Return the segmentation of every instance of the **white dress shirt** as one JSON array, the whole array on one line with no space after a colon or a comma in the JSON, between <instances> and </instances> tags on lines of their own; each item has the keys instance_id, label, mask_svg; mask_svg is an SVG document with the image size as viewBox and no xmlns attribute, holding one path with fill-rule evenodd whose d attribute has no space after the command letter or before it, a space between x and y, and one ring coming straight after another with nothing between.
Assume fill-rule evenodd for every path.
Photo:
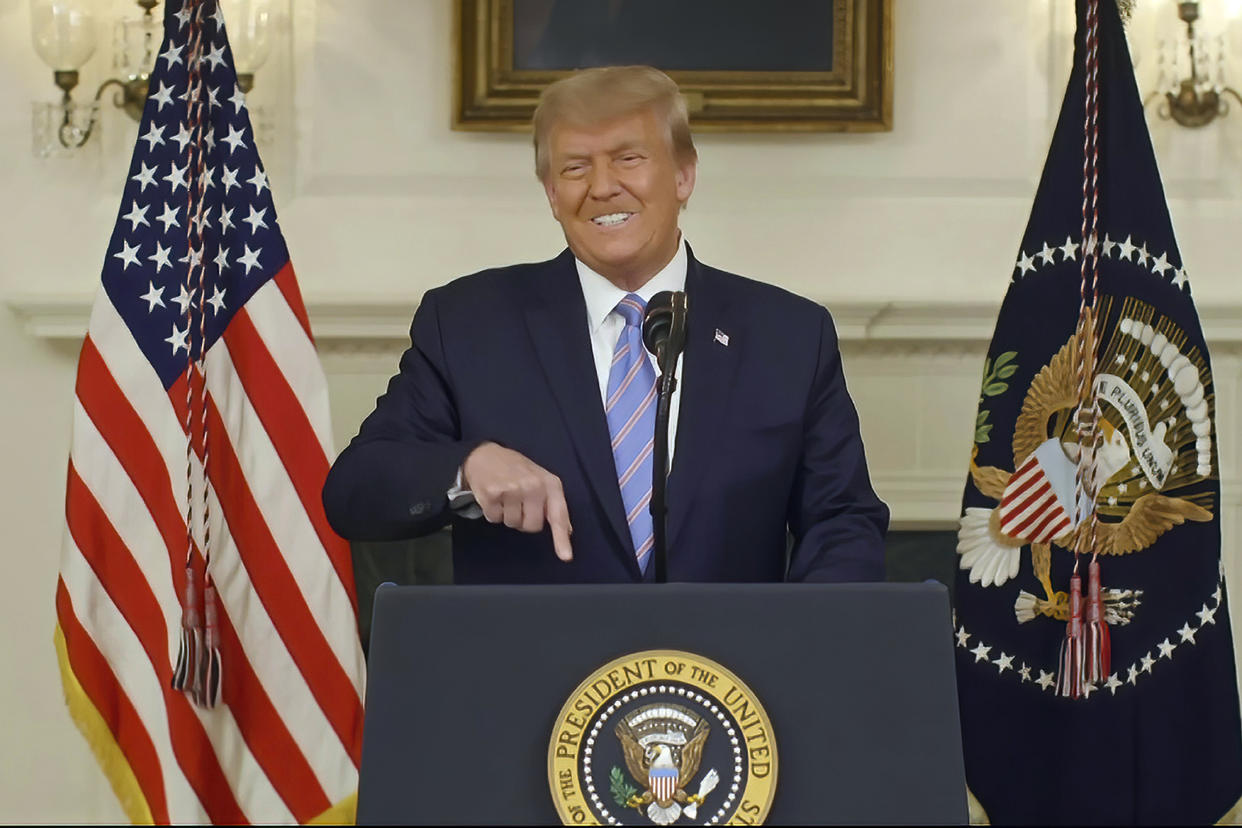
<instances>
[{"instance_id":1,"label":"white dress shirt","mask_svg":"<svg viewBox=\"0 0 1242 828\"><path fill-rule=\"evenodd\" d=\"M616 311L616 305L630 293L617 286L574 257L586 306L586 321L600 393L601 407L606 405L607 389L613 354L625 324L624 317ZM659 291L684 291L687 271L686 241L682 238L671 261L635 292L646 304ZM461 517L479 518L482 513L469 489L465 487L461 468L448 494L451 508ZM679 355L677 369L678 383L671 400L669 423L669 463L671 468L675 448L682 381L682 359ZM655 371L659 375L654 355L645 352Z\"/></svg>"},{"instance_id":2,"label":"white dress shirt","mask_svg":"<svg viewBox=\"0 0 1242 828\"><path fill-rule=\"evenodd\" d=\"M614 353L625 324L624 317L614 309L629 292L617 286L579 260L575 259L585 301L588 328L600 391L601 405L606 405L608 380ZM684 239L679 241L676 253L668 264L639 289L634 292L646 303L657 293L663 291L684 291L687 271L686 245ZM669 426L669 461L671 466L677 429L681 388L682 361L680 356L677 367L678 384L671 399ZM658 377L659 373L654 356L649 352L645 352Z\"/></svg>"}]
</instances>

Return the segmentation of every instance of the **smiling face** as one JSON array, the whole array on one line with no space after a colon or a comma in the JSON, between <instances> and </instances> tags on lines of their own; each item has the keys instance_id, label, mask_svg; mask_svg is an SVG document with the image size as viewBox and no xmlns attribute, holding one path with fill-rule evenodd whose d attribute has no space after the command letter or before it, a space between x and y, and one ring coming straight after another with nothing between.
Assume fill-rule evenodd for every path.
<instances>
[{"instance_id":1,"label":"smiling face","mask_svg":"<svg viewBox=\"0 0 1242 828\"><path fill-rule=\"evenodd\" d=\"M694 189L696 164L678 162L673 155L667 124L650 108L591 126L555 125L548 136L548 169L543 182L553 215L562 226L568 245L578 259L622 289L632 292L643 285L672 259L679 240L678 213Z\"/></svg>"}]
</instances>

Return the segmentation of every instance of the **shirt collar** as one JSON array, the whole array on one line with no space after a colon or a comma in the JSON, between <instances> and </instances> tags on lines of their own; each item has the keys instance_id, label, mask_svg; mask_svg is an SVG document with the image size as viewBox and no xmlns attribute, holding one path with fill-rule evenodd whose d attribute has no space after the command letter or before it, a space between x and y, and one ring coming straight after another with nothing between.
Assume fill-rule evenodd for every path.
<instances>
[{"instance_id":1,"label":"shirt collar","mask_svg":"<svg viewBox=\"0 0 1242 828\"><path fill-rule=\"evenodd\" d=\"M593 332L599 328L618 304L629 292L618 287L575 257L575 263L581 284L589 322ZM668 264L635 292L646 304L659 291L685 291L687 268L686 242L683 236L679 241L676 252Z\"/></svg>"}]
</instances>

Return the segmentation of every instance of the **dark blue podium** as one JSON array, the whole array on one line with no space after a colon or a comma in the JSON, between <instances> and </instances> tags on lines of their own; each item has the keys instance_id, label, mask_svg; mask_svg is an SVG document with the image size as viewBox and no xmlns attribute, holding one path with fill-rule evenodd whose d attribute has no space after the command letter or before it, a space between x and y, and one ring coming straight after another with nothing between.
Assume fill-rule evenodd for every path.
<instances>
[{"instance_id":1,"label":"dark blue podium","mask_svg":"<svg viewBox=\"0 0 1242 828\"><path fill-rule=\"evenodd\" d=\"M547 824L559 821L549 786L548 752L559 712L581 681L609 661L642 650L673 650L693 653L724 665L753 691L769 715L780 762L768 823L933 824L966 823L967 811L947 590L937 583L918 584L776 585L720 584L380 587L375 599L358 808L358 824ZM639 811L627 810L626 822L648 822Z\"/></svg>"}]
</instances>

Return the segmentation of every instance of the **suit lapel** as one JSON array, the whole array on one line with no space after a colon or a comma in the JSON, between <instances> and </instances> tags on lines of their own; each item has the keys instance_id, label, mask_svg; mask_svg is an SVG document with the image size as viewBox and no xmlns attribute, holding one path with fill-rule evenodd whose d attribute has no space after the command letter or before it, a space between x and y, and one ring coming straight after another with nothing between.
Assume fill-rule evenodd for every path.
<instances>
[{"instance_id":1,"label":"suit lapel","mask_svg":"<svg viewBox=\"0 0 1242 828\"><path fill-rule=\"evenodd\" d=\"M676 446L667 491L669 514L668 543L670 550L675 550L679 534L689 521L700 482L711 474L713 464L724 449L720 444L721 426L733 388L739 359L738 349L742 344L735 340L726 345L730 332L738 333L731 321L729 304L717 276L706 271L687 248L688 260L686 284L688 309L686 345L683 358L683 375ZM724 342L717 339L717 330L724 334Z\"/></svg>"},{"instance_id":2,"label":"suit lapel","mask_svg":"<svg viewBox=\"0 0 1242 828\"><path fill-rule=\"evenodd\" d=\"M572 255L567 249L530 288L526 310L526 320L535 350L583 469L614 536L613 550L621 552L636 577L639 573L634 556L628 552L631 543L610 446L611 438L599 394L599 388L586 321L585 302Z\"/></svg>"}]
</instances>

